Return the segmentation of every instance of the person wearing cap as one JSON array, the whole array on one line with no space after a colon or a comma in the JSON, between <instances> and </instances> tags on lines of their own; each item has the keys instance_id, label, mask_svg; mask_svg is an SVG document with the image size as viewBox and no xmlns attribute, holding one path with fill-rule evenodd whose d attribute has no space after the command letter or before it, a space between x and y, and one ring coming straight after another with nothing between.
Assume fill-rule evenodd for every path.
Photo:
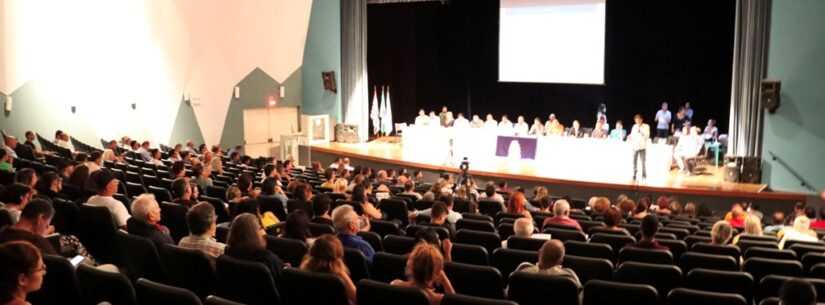
<instances>
[{"instance_id":1,"label":"person wearing cap","mask_svg":"<svg viewBox=\"0 0 825 305\"><path fill-rule=\"evenodd\" d=\"M97 195L91 196L85 204L89 206L105 207L110 211L114 221L118 227L125 228L128 220L131 216L127 210L125 205L112 196L117 192L119 183L108 169L103 168L91 174L89 180L97 193Z\"/></svg>"}]
</instances>

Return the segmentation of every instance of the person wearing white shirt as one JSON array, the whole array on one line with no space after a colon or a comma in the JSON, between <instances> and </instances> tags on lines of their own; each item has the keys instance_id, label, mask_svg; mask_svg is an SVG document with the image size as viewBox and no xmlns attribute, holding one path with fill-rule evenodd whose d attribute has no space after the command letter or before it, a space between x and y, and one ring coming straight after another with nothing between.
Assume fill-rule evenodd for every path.
<instances>
[{"instance_id":1,"label":"person wearing white shirt","mask_svg":"<svg viewBox=\"0 0 825 305\"><path fill-rule=\"evenodd\" d=\"M484 127L489 128L496 128L498 125L498 123L491 114L487 114L485 124L484 122Z\"/></svg>"},{"instance_id":2,"label":"person wearing white shirt","mask_svg":"<svg viewBox=\"0 0 825 305\"><path fill-rule=\"evenodd\" d=\"M418 115L415 119L415 120L414 124L417 126L424 126L428 125L429 121L429 119L423 109L421 109L418 114Z\"/></svg>"},{"instance_id":3,"label":"person wearing white shirt","mask_svg":"<svg viewBox=\"0 0 825 305\"><path fill-rule=\"evenodd\" d=\"M57 146L68 149L70 152L74 152L73 146L69 143L69 138L68 134L65 133L60 130L57 130L55 136L55 142L54 142Z\"/></svg>"},{"instance_id":4,"label":"person wearing white shirt","mask_svg":"<svg viewBox=\"0 0 825 305\"><path fill-rule=\"evenodd\" d=\"M124 204L112 197L118 190L119 181L114 177L108 169L101 169L90 174L89 180L96 188L97 194L89 198L85 204L89 206L105 207L109 210L116 225L121 228L125 228L128 220L131 217Z\"/></svg>"},{"instance_id":5,"label":"person wearing white shirt","mask_svg":"<svg viewBox=\"0 0 825 305\"><path fill-rule=\"evenodd\" d=\"M498 125L499 131L502 134L511 134L513 130L513 124L506 115L502 115L501 121L500 121Z\"/></svg>"},{"instance_id":6,"label":"person wearing white shirt","mask_svg":"<svg viewBox=\"0 0 825 305\"><path fill-rule=\"evenodd\" d=\"M681 136L676 146L674 153L674 157L680 170L685 173L686 169L686 164L687 160L698 155L702 148L704 143L703 138L699 135L697 127L691 127L689 133Z\"/></svg>"},{"instance_id":7,"label":"person wearing white shirt","mask_svg":"<svg viewBox=\"0 0 825 305\"><path fill-rule=\"evenodd\" d=\"M656 112L655 119L656 124L657 122L656 135L657 138L667 138L669 134L669 130L672 118L671 113L668 109L668 102L663 102L660 110Z\"/></svg>"},{"instance_id":8,"label":"person wearing white shirt","mask_svg":"<svg viewBox=\"0 0 825 305\"><path fill-rule=\"evenodd\" d=\"M550 240L551 236L550 234L540 233L534 233L535 228L534 227L533 220L529 218L523 217L515 220L513 226L513 236L523 238ZM502 243L502 248L508 248L507 244L509 243L505 239Z\"/></svg>"},{"instance_id":9,"label":"person wearing white shirt","mask_svg":"<svg viewBox=\"0 0 825 305\"><path fill-rule=\"evenodd\" d=\"M469 128L470 126L470 121L465 118L462 113L459 113L457 118L453 121L453 125L452 126L456 128Z\"/></svg>"},{"instance_id":10,"label":"person wearing white shirt","mask_svg":"<svg viewBox=\"0 0 825 305\"><path fill-rule=\"evenodd\" d=\"M628 137L627 141L630 142L634 152L633 157L633 180L636 180L637 174L637 163L640 157L641 158L642 168L642 179L646 179L646 150L647 144L650 138L650 128L648 124L643 123L643 117L639 114L635 114L634 119L635 123L632 128L630 135Z\"/></svg>"},{"instance_id":11,"label":"person wearing white shirt","mask_svg":"<svg viewBox=\"0 0 825 305\"><path fill-rule=\"evenodd\" d=\"M480 119L481 118L477 115L473 115L473 118L471 122L470 121L470 126L473 128L480 128L484 126L484 121Z\"/></svg>"},{"instance_id":12,"label":"person wearing white shirt","mask_svg":"<svg viewBox=\"0 0 825 305\"><path fill-rule=\"evenodd\" d=\"M708 141L716 141L718 136L718 129L715 124L717 124L716 123L715 119L709 119L708 122L707 126L706 126L702 135L705 140Z\"/></svg>"},{"instance_id":13,"label":"person wearing white shirt","mask_svg":"<svg viewBox=\"0 0 825 305\"><path fill-rule=\"evenodd\" d=\"M517 118L517 122L514 126L513 128L514 133L518 136L523 136L528 134L528 131L529 127L525 120L523 116L518 116Z\"/></svg>"},{"instance_id":14,"label":"person wearing white shirt","mask_svg":"<svg viewBox=\"0 0 825 305\"><path fill-rule=\"evenodd\" d=\"M544 126L542 123L540 118L536 117L534 120L534 122L531 126L529 131L528 132L529 135L541 136L544 135Z\"/></svg>"},{"instance_id":15,"label":"person wearing white shirt","mask_svg":"<svg viewBox=\"0 0 825 305\"><path fill-rule=\"evenodd\" d=\"M429 122L428 126L435 127L441 126L441 121L440 117L436 115L434 111L431 111L429 114Z\"/></svg>"}]
</instances>

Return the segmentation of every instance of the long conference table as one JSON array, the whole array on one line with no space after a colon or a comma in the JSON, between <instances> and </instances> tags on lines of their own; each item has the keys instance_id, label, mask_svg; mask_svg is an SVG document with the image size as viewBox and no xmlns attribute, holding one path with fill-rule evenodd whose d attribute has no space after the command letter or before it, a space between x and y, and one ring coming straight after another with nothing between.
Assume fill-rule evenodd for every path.
<instances>
[{"instance_id":1,"label":"long conference table","mask_svg":"<svg viewBox=\"0 0 825 305\"><path fill-rule=\"evenodd\" d=\"M423 163L457 167L463 157L467 157L471 165L471 170L489 171L504 168L527 168L537 176L565 179L604 182L609 182L629 180L633 174L633 151L631 144L620 140L564 137L560 136L518 136L511 134L502 134L497 128L465 128L418 126L413 125L404 129L401 136L402 150L405 159ZM672 163L673 146L659 143L648 143L646 155L647 175L649 179L661 179L667 177Z\"/></svg>"}]
</instances>

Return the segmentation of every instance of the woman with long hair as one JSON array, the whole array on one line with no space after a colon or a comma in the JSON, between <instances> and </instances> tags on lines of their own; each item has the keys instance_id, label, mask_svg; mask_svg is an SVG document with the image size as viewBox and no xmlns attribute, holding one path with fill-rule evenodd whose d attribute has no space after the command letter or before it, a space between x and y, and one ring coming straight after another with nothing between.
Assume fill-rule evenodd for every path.
<instances>
[{"instance_id":1,"label":"woman with long hair","mask_svg":"<svg viewBox=\"0 0 825 305\"><path fill-rule=\"evenodd\" d=\"M510 214L520 214L526 216L524 217L533 218L529 212L526 207L527 200L525 196L522 192L516 191L510 197L508 201L507 206L506 212Z\"/></svg>"},{"instance_id":2,"label":"woman with long hair","mask_svg":"<svg viewBox=\"0 0 825 305\"><path fill-rule=\"evenodd\" d=\"M356 288L349 275L349 271L343 260L344 252L342 244L338 238L330 234L324 234L316 240L303 260L300 266L300 270L315 272L332 274L338 277L343 283L348 300L350 304L356 304Z\"/></svg>"},{"instance_id":3,"label":"woman with long hair","mask_svg":"<svg viewBox=\"0 0 825 305\"><path fill-rule=\"evenodd\" d=\"M0 246L0 304L7 305L25 305L29 304L26 300L28 294L41 288L46 271L46 267L42 259L42 256L39 250L29 242L22 241L6 242Z\"/></svg>"},{"instance_id":4,"label":"woman with long hair","mask_svg":"<svg viewBox=\"0 0 825 305\"><path fill-rule=\"evenodd\" d=\"M436 292L436 286L440 286L443 290L445 294L454 294L455 292L444 270L444 259L440 251L437 246L427 243L418 243L409 255L406 268L407 280L403 280L397 279L391 282L392 285L419 288L424 292L431 305L439 305L443 298L444 294Z\"/></svg>"},{"instance_id":5,"label":"woman with long hair","mask_svg":"<svg viewBox=\"0 0 825 305\"><path fill-rule=\"evenodd\" d=\"M283 263L279 257L273 253L267 250L265 237L266 233L263 228L259 219L256 215L248 213L243 213L234 218L231 224L226 247L225 254L237 259L259 262L267 266L270 270L274 278L278 279Z\"/></svg>"}]
</instances>

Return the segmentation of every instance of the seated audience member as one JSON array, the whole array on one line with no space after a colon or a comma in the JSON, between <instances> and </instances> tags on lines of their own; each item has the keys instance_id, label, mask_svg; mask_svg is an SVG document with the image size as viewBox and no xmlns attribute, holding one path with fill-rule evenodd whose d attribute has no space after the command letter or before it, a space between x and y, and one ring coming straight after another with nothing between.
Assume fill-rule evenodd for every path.
<instances>
[{"instance_id":1,"label":"seated audience member","mask_svg":"<svg viewBox=\"0 0 825 305\"><path fill-rule=\"evenodd\" d=\"M623 124L621 120L620 120L616 122L615 127L610 133L608 137L610 137L608 138L614 140L625 141L624 140L626 136L626 131L623 127Z\"/></svg>"},{"instance_id":2,"label":"seated audience member","mask_svg":"<svg viewBox=\"0 0 825 305\"><path fill-rule=\"evenodd\" d=\"M819 211L819 216L816 220L812 221L810 225L811 229L825 229L825 208L821 208Z\"/></svg>"},{"instance_id":3,"label":"seated audience member","mask_svg":"<svg viewBox=\"0 0 825 305\"><path fill-rule=\"evenodd\" d=\"M591 197L589 201L588 200L588 205L592 210L591 216L594 217L600 216L604 216L606 212L610 207L611 204L609 199L606 197Z\"/></svg>"},{"instance_id":4,"label":"seated audience member","mask_svg":"<svg viewBox=\"0 0 825 305\"><path fill-rule=\"evenodd\" d=\"M731 226L738 228L742 228L744 226L744 222L746 217L746 214L740 203L734 203L731 208L730 212L725 215L725 221L729 222Z\"/></svg>"},{"instance_id":5,"label":"seated audience member","mask_svg":"<svg viewBox=\"0 0 825 305\"><path fill-rule=\"evenodd\" d=\"M556 224L568 226L572 229L582 231L580 224L576 220L569 217L570 211L570 206L566 199L558 199L554 204L553 209L554 217L549 217L545 219L543 223L543 227L546 228L550 224Z\"/></svg>"},{"instance_id":6,"label":"seated audience member","mask_svg":"<svg viewBox=\"0 0 825 305\"><path fill-rule=\"evenodd\" d=\"M95 151L91 153L90 153L88 158L87 159L83 164L87 166L89 169L90 173L94 172L100 169L103 163L102 153L99 151Z\"/></svg>"},{"instance_id":7,"label":"seated audience member","mask_svg":"<svg viewBox=\"0 0 825 305\"><path fill-rule=\"evenodd\" d=\"M297 210L287 215L285 222L284 230L281 237L291 239L299 240L311 246L315 239L310 237L309 226L309 219L306 213L302 210Z\"/></svg>"},{"instance_id":8,"label":"seated audience member","mask_svg":"<svg viewBox=\"0 0 825 305\"><path fill-rule=\"evenodd\" d=\"M780 239L779 245L778 245L780 249L784 249L785 243L790 240L799 241L805 241L814 242L818 241L817 235L815 231L810 229L810 221L808 217L804 215L800 216L797 216L794 222L792 227L786 228L779 233L778 236Z\"/></svg>"},{"instance_id":9,"label":"seated audience member","mask_svg":"<svg viewBox=\"0 0 825 305\"><path fill-rule=\"evenodd\" d=\"M670 215L672 214L672 210L670 208L670 204L672 200L670 197L666 196L662 195L664 196L659 196L656 201L655 212L659 215Z\"/></svg>"},{"instance_id":10,"label":"seated audience member","mask_svg":"<svg viewBox=\"0 0 825 305\"><path fill-rule=\"evenodd\" d=\"M689 219L693 219L697 218L697 207L695 203L693 202L689 202L687 203L686 203L681 214L681 216L682 216Z\"/></svg>"},{"instance_id":11,"label":"seated audience member","mask_svg":"<svg viewBox=\"0 0 825 305\"><path fill-rule=\"evenodd\" d=\"M449 195L444 195L439 198L439 201L445 205L447 212L445 216L448 223L454 226L458 220L464 218L461 214L453 210L455 200L455 196ZM414 218L418 216L432 216L432 208L422 210L414 211L410 213L411 218Z\"/></svg>"},{"instance_id":12,"label":"seated audience member","mask_svg":"<svg viewBox=\"0 0 825 305\"><path fill-rule=\"evenodd\" d=\"M348 184L347 179L343 178L337 178L333 187L333 193L342 194L346 194L348 188Z\"/></svg>"},{"instance_id":13,"label":"seated audience member","mask_svg":"<svg viewBox=\"0 0 825 305\"><path fill-rule=\"evenodd\" d=\"M437 231L433 228L425 228L418 231L415 236L415 243L427 243L437 247L441 250L445 262L451 262L452 260L451 256L452 244L450 238L441 239Z\"/></svg>"},{"instance_id":14,"label":"seated audience member","mask_svg":"<svg viewBox=\"0 0 825 305\"><path fill-rule=\"evenodd\" d=\"M352 206L348 205L342 205L335 208L332 213L333 224L344 247L355 249L362 252L369 262L371 262L375 252L371 245L362 238L356 234L360 231L369 231L369 222L368 218L358 216Z\"/></svg>"},{"instance_id":15,"label":"seated audience member","mask_svg":"<svg viewBox=\"0 0 825 305\"><path fill-rule=\"evenodd\" d=\"M243 173L238 178L237 186L241 191L243 196L255 199L260 195L260 189L256 189L254 186L254 178L251 174ZM298 195L300 194L295 194Z\"/></svg>"},{"instance_id":16,"label":"seated audience member","mask_svg":"<svg viewBox=\"0 0 825 305\"><path fill-rule=\"evenodd\" d=\"M328 195L324 194L321 194L313 197L312 204L313 213L314 217L310 222L333 226L332 218L330 214L330 211L332 203L332 199Z\"/></svg>"},{"instance_id":17,"label":"seated audience member","mask_svg":"<svg viewBox=\"0 0 825 305\"><path fill-rule=\"evenodd\" d=\"M363 214L369 219L382 219L383 217L381 211L374 206L368 199L367 187L363 184L355 187L352 192L351 201L361 205L363 210Z\"/></svg>"},{"instance_id":18,"label":"seated audience member","mask_svg":"<svg viewBox=\"0 0 825 305\"><path fill-rule=\"evenodd\" d=\"M504 203L504 199L502 195L496 192L496 186L492 183L488 183L485 187L485 191L479 195L479 200L483 200L492 201L498 202L503 205Z\"/></svg>"},{"instance_id":19,"label":"seated audience member","mask_svg":"<svg viewBox=\"0 0 825 305\"><path fill-rule=\"evenodd\" d=\"M746 218L744 226L744 231L741 233L735 236L731 244L733 245L737 245L739 240L743 236L763 236L763 232L762 227L760 221L758 217L749 214Z\"/></svg>"},{"instance_id":20,"label":"seated audience member","mask_svg":"<svg viewBox=\"0 0 825 305\"><path fill-rule=\"evenodd\" d=\"M551 238L550 234L538 233L534 233L535 230L532 219L524 217L515 220L513 224L513 228L514 236L523 238L544 239L548 240ZM502 242L502 248L507 248L507 239Z\"/></svg>"},{"instance_id":21,"label":"seated audience member","mask_svg":"<svg viewBox=\"0 0 825 305\"><path fill-rule=\"evenodd\" d=\"M223 157L222 152L219 146L216 145L211 148L212 159L211 159L209 164L213 170L214 171L218 174L221 175L225 172L223 170L222 155Z\"/></svg>"},{"instance_id":22,"label":"seated audience member","mask_svg":"<svg viewBox=\"0 0 825 305\"><path fill-rule=\"evenodd\" d=\"M648 249L669 250L669 248L658 243L655 236L659 229L659 223L658 218L654 215L648 215L643 218L640 227L641 237L634 247Z\"/></svg>"},{"instance_id":23,"label":"seated audience member","mask_svg":"<svg viewBox=\"0 0 825 305\"><path fill-rule=\"evenodd\" d=\"M32 199L34 195L33 190L27 186L19 183L15 183L4 188L0 194L0 202L6 205L2 208L8 211L12 219L12 223L17 223L23 210Z\"/></svg>"},{"instance_id":24,"label":"seated audience member","mask_svg":"<svg viewBox=\"0 0 825 305\"><path fill-rule=\"evenodd\" d=\"M528 218L532 218L532 216L526 207L527 200L523 192L517 191L510 196L508 201L507 208L504 212L511 214L518 214Z\"/></svg>"},{"instance_id":25,"label":"seated audience member","mask_svg":"<svg viewBox=\"0 0 825 305\"><path fill-rule=\"evenodd\" d=\"M807 205L805 202L797 202L796 204L795 202L793 213L789 214L791 215L786 215L785 220L785 225L790 226L792 226L796 217L801 216L805 216L806 214L805 209L806 211Z\"/></svg>"},{"instance_id":26,"label":"seated audience member","mask_svg":"<svg viewBox=\"0 0 825 305\"><path fill-rule=\"evenodd\" d=\"M119 227L126 228L127 224L127 220L131 217L124 204L112 197L118 190L119 181L115 178L108 169L101 169L89 175L89 181L95 188L97 192L97 195L92 196L87 200L86 205L100 207L106 207L111 213L115 224Z\"/></svg>"},{"instance_id":27,"label":"seated audience member","mask_svg":"<svg viewBox=\"0 0 825 305\"><path fill-rule=\"evenodd\" d=\"M25 139L24 143L16 144L15 146L11 147L15 152L18 158L30 160L36 160L44 154L38 149L34 143L35 137L34 133L30 131L25 131ZM16 137L14 140L17 141Z\"/></svg>"},{"instance_id":28,"label":"seated audience member","mask_svg":"<svg viewBox=\"0 0 825 305\"><path fill-rule=\"evenodd\" d=\"M131 234L144 237L152 241L159 247L164 244L175 244L171 237L169 229L160 223L161 217L161 211L158 203L153 194L142 194L134 199L131 206L132 216L127 222L127 231Z\"/></svg>"},{"instance_id":29,"label":"seated audience member","mask_svg":"<svg viewBox=\"0 0 825 305\"><path fill-rule=\"evenodd\" d=\"M415 192L415 182L411 180L410 180L405 183L403 187L403 192L400 194L415 196L416 200L420 200L422 199L422 195L417 192Z\"/></svg>"},{"instance_id":30,"label":"seated audience member","mask_svg":"<svg viewBox=\"0 0 825 305\"><path fill-rule=\"evenodd\" d=\"M16 150L20 150L19 147L26 147L18 144L16 137L12 136L4 136L4 141L5 145L0 145L0 148L2 148L12 160L21 158L28 159L20 156L19 157ZM32 158L28 160L33 160Z\"/></svg>"},{"instance_id":31,"label":"seated audience member","mask_svg":"<svg viewBox=\"0 0 825 305\"><path fill-rule=\"evenodd\" d=\"M563 243L558 240L547 240L538 251L538 263L536 264L525 262L521 264L516 268L515 272L519 272L538 273L548 275L558 276L570 278L575 282L577 287L581 289L582 285L574 270L567 268L561 266L565 255L565 248Z\"/></svg>"},{"instance_id":32,"label":"seated audience member","mask_svg":"<svg viewBox=\"0 0 825 305\"><path fill-rule=\"evenodd\" d=\"M772 215L771 219L771 223L763 228L763 234L776 234L784 228L785 220L785 213L781 211L775 211Z\"/></svg>"},{"instance_id":33,"label":"seated audience member","mask_svg":"<svg viewBox=\"0 0 825 305\"><path fill-rule=\"evenodd\" d=\"M234 218L231 224L227 245L225 249L225 255L238 259L262 263L268 268L277 282L281 271L284 265L281 259L276 255L268 250L266 246L265 231L256 215L248 213L244 213Z\"/></svg>"},{"instance_id":34,"label":"seated audience member","mask_svg":"<svg viewBox=\"0 0 825 305\"><path fill-rule=\"evenodd\" d=\"M814 285L806 279L800 278L795 278L785 281L780 290L780 304L785 305L813 305L817 304L817 291Z\"/></svg>"},{"instance_id":35,"label":"seated audience member","mask_svg":"<svg viewBox=\"0 0 825 305\"><path fill-rule=\"evenodd\" d=\"M317 239L310 248L300 265L301 270L320 273L326 273L334 275L340 279L344 285L345 292L350 305L356 304L356 287L349 275L349 271L343 260L344 252L341 241L333 235L328 234L324 234Z\"/></svg>"},{"instance_id":36,"label":"seated audience member","mask_svg":"<svg viewBox=\"0 0 825 305\"><path fill-rule=\"evenodd\" d=\"M14 173L15 170L12 164L12 160L10 155L4 150L0 150L0 172L5 172Z\"/></svg>"},{"instance_id":37,"label":"seated audience member","mask_svg":"<svg viewBox=\"0 0 825 305\"><path fill-rule=\"evenodd\" d=\"M625 219L629 219L633 216L635 209L636 211L637 206L636 202L629 198L623 198L623 199L616 201L618 202L617 206L620 212L621 217Z\"/></svg>"},{"instance_id":38,"label":"seated audience member","mask_svg":"<svg viewBox=\"0 0 825 305\"><path fill-rule=\"evenodd\" d=\"M38 193L38 196L47 198L52 200L56 198L68 199L65 195L61 193L63 185L63 179L56 172L50 171L43 174L43 176L39 180L36 189Z\"/></svg>"},{"instance_id":39,"label":"seated audience member","mask_svg":"<svg viewBox=\"0 0 825 305\"><path fill-rule=\"evenodd\" d=\"M711 244L718 245L725 245L729 244L732 235L733 229L729 223L725 221L718 221L711 227Z\"/></svg>"},{"instance_id":40,"label":"seated audience member","mask_svg":"<svg viewBox=\"0 0 825 305\"><path fill-rule=\"evenodd\" d=\"M147 162L151 162L152 158L150 150L150 142L148 141L144 141L141 145L136 151L140 156L143 161Z\"/></svg>"},{"instance_id":41,"label":"seated audience member","mask_svg":"<svg viewBox=\"0 0 825 305\"><path fill-rule=\"evenodd\" d=\"M218 242L214 239L217 229L217 217L213 206L206 202L202 202L193 206L187 211L186 218L187 223L190 234L182 238L178 245L183 248L199 250L212 258L216 258L224 253L226 245L222 243Z\"/></svg>"},{"instance_id":42,"label":"seated audience member","mask_svg":"<svg viewBox=\"0 0 825 305\"><path fill-rule=\"evenodd\" d=\"M69 177L65 181L62 191L72 198L79 198L81 203L86 200L90 195L95 194L93 182L89 180L90 175L88 169L85 165L80 165L73 168ZM70 164L74 164L73 160Z\"/></svg>"},{"instance_id":43,"label":"seated audience member","mask_svg":"<svg viewBox=\"0 0 825 305\"><path fill-rule=\"evenodd\" d=\"M172 202L180 204L188 208L194 205L196 202L192 197L192 188L189 182L189 178L176 178L171 185L171 192L174 197Z\"/></svg>"},{"instance_id":44,"label":"seated audience member","mask_svg":"<svg viewBox=\"0 0 825 305\"><path fill-rule=\"evenodd\" d=\"M288 198L281 188L278 185L276 178L268 177L262 182L261 187L261 193L259 196L270 198L275 198L281 205L285 212L286 210L286 203L288 200Z\"/></svg>"},{"instance_id":45,"label":"seated audience member","mask_svg":"<svg viewBox=\"0 0 825 305\"><path fill-rule=\"evenodd\" d=\"M761 221L763 219L764 215L760 209L759 205L750 203L752 204L749 204L746 210L746 214L752 215L756 217Z\"/></svg>"},{"instance_id":46,"label":"seated audience member","mask_svg":"<svg viewBox=\"0 0 825 305\"><path fill-rule=\"evenodd\" d=\"M23 241L19 241L0 244L0 304L9 305L26 305L30 304L26 300L29 293L39 290L43 283L46 272L46 266L43 261L41 251L30 243Z\"/></svg>"},{"instance_id":47,"label":"seated audience member","mask_svg":"<svg viewBox=\"0 0 825 305\"><path fill-rule=\"evenodd\" d=\"M149 154L151 155L151 159L148 163L158 166L163 166L164 164L162 161L162 155L160 150L156 148L154 148L149 150Z\"/></svg>"},{"instance_id":48,"label":"seated audience member","mask_svg":"<svg viewBox=\"0 0 825 305\"><path fill-rule=\"evenodd\" d=\"M186 172L185 163L182 161L177 161L172 164L172 165L170 173L171 177L168 177L172 179L183 178L186 176Z\"/></svg>"},{"instance_id":49,"label":"seated audience member","mask_svg":"<svg viewBox=\"0 0 825 305\"><path fill-rule=\"evenodd\" d=\"M622 216L620 211L616 208L610 206L605 212L604 217L604 221L607 229L611 230L611 231L625 234L631 237L631 235L626 229L619 226L622 220Z\"/></svg>"},{"instance_id":50,"label":"seated audience member","mask_svg":"<svg viewBox=\"0 0 825 305\"><path fill-rule=\"evenodd\" d=\"M449 213L450 211L447 206L444 202L436 202L430 209L430 226L441 227L445 228L448 230L450 237L455 237L455 224L450 222L448 219Z\"/></svg>"},{"instance_id":51,"label":"seated audience member","mask_svg":"<svg viewBox=\"0 0 825 305\"><path fill-rule=\"evenodd\" d=\"M632 219L641 220L648 215L649 215L649 207L650 201L649 197L642 197L639 201L634 210L632 217Z\"/></svg>"},{"instance_id":52,"label":"seated audience member","mask_svg":"<svg viewBox=\"0 0 825 305\"><path fill-rule=\"evenodd\" d=\"M211 171L210 167L207 167L201 164L196 164L192 166L193 179L192 181L196 183L201 189L205 190L208 186L213 186L213 182L210 176L211 175Z\"/></svg>"},{"instance_id":53,"label":"seated audience member","mask_svg":"<svg viewBox=\"0 0 825 305\"><path fill-rule=\"evenodd\" d=\"M34 190L39 179L37 174L35 170L31 168L24 168L16 171L14 178L14 182L23 184L29 187Z\"/></svg>"},{"instance_id":54,"label":"seated audience member","mask_svg":"<svg viewBox=\"0 0 825 305\"><path fill-rule=\"evenodd\" d=\"M391 285L417 288L422 290L432 305L439 305L445 294L454 294L455 291L444 270L444 259L439 249L434 245L427 243L418 243L409 255L406 267L407 280L403 280L397 279L392 281ZM440 293L435 290L439 289L445 293Z\"/></svg>"},{"instance_id":55,"label":"seated audience member","mask_svg":"<svg viewBox=\"0 0 825 305\"><path fill-rule=\"evenodd\" d=\"M327 168L325 172L325 174L326 180L320 186L320 188L327 188L332 189L334 185L336 179L338 178L336 174L338 172L333 168Z\"/></svg>"},{"instance_id":56,"label":"seated audience member","mask_svg":"<svg viewBox=\"0 0 825 305\"><path fill-rule=\"evenodd\" d=\"M54 229L50 224L51 220L54 215L54 210L48 201L37 199L34 200L25 207L17 223L0 232L0 243L12 241L26 241L37 247L43 254L58 255L59 253L45 237L50 234Z\"/></svg>"}]
</instances>

